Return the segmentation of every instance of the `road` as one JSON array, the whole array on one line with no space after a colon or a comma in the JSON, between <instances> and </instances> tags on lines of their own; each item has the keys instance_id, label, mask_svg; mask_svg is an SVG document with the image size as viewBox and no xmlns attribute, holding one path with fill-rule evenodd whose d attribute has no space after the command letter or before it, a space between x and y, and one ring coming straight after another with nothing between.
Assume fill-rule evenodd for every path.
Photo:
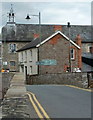
<instances>
[{"instance_id":1,"label":"road","mask_svg":"<svg viewBox=\"0 0 93 120\"><path fill-rule=\"evenodd\" d=\"M35 95L37 99L44 109L50 118L91 118L91 92L82 90L83 89L79 89L71 87L58 85L34 85L30 86L32 85L27 85L26 87L28 91L29 91L35 94Z\"/></svg>"}]
</instances>

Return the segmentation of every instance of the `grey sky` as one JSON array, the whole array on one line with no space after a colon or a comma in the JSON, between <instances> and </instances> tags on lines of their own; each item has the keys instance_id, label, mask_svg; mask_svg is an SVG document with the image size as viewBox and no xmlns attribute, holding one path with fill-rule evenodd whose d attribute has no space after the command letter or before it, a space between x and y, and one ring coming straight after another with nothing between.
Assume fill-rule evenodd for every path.
<instances>
[{"instance_id":1,"label":"grey sky","mask_svg":"<svg viewBox=\"0 0 93 120\"><path fill-rule=\"evenodd\" d=\"M71 2L75 0L72 0L70 3L70 0L69 1L69 2L66 0L66 2L39 2L29 2L29 0L27 0L27 2L24 1L24 2L2 2L2 5L0 4L3 7L1 8L0 6L0 14L2 14L2 25L0 22L0 28L6 24L7 20L7 12L9 12L11 4L12 3L13 5L14 11L16 16L15 21L18 23L38 23L38 17L32 17L32 19L28 21L25 18L27 13L28 14L38 14L39 10L41 13L41 23L44 24L67 24L67 22L71 22L72 25L90 25L91 23L91 1L87 0L80 0L83 2Z\"/></svg>"}]
</instances>

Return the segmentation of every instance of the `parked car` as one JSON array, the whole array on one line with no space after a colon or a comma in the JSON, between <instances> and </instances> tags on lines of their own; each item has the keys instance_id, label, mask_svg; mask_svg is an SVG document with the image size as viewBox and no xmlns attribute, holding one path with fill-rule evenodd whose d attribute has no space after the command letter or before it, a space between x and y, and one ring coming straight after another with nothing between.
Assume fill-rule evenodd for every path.
<instances>
[{"instance_id":1,"label":"parked car","mask_svg":"<svg viewBox=\"0 0 93 120\"><path fill-rule=\"evenodd\" d=\"M1 72L4 73L8 73L9 71L9 69L2 69Z\"/></svg>"}]
</instances>

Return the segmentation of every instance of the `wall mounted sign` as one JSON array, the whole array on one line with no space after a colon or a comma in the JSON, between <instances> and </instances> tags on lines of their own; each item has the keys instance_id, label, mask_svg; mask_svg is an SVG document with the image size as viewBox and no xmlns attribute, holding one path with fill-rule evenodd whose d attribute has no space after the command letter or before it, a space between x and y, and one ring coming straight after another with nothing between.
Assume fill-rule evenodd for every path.
<instances>
[{"instance_id":1,"label":"wall mounted sign","mask_svg":"<svg viewBox=\"0 0 93 120\"><path fill-rule=\"evenodd\" d=\"M54 59L44 59L41 61L36 62L36 65L57 65L57 61Z\"/></svg>"}]
</instances>

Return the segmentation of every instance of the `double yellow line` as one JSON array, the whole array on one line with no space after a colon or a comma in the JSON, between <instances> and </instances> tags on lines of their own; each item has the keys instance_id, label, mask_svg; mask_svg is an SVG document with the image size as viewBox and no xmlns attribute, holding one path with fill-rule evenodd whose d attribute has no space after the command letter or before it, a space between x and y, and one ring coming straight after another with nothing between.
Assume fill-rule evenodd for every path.
<instances>
[{"instance_id":1,"label":"double yellow line","mask_svg":"<svg viewBox=\"0 0 93 120\"><path fill-rule=\"evenodd\" d=\"M29 97L31 103L31 102L38 116L40 119L44 119L44 118L49 120L51 120L46 112L43 107L41 106L41 104L38 102L37 98L35 96L32 92L29 92L27 94ZM38 104L36 105L36 104ZM42 111L40 112L40 111ZM42 112L42 114L41 113ZM38 106L38 107L37 107ZM39 108L39 109L38 108ZM40 109L40 110L39 110Z\"/></svg>"},{"instance_id":2,"label":"double yellow line","mask_svg":"<svg viewBox=\"0 0 93 120\"><path fill-rule=\"evenodd\" d=\"M93 92L93 90L91 89L86 89L82 88L72 85L65 85L65 86L74 88L79 89L90 92Z\"/></svg>"}]
</instances>

